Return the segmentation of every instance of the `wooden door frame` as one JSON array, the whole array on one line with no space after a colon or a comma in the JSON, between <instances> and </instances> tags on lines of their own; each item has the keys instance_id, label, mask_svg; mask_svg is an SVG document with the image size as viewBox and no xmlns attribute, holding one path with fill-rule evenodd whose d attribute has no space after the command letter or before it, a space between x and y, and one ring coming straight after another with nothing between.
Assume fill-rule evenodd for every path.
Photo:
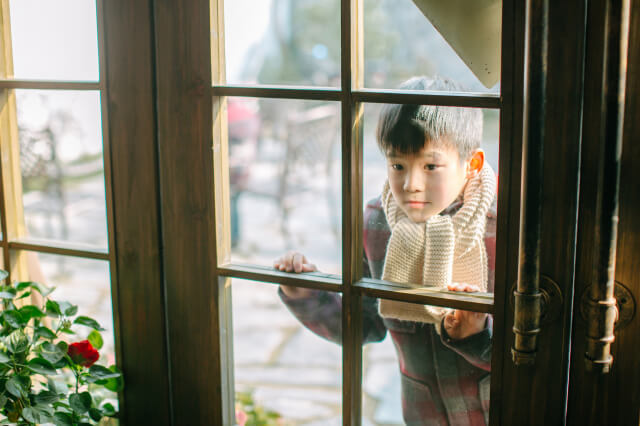
<instances>
[{"instance_id":1,"label":"wooden door frame","mask_svg":"<svg viewBox=\"0 0 640 426\"><path fill-rule=\"evenodd\" d=\"M225 315L226 278L218 281L213 187L212 138L213 118L209 0L184 1L150 0L139 2L111 0L104 2L110 147L115 226L115 250L118 267L118 308L122 332L121 340L122 366L127 380L123 400L123 424L223 424L232 414L221 387L230 358L221 351L230 331ZM503 62L503 73L513 73L512 81L502 89L503 102L511 112L500 117L504 134L500 163L511 165L500 174L500 205L499 230L505 240L497 252L496 277L506 290L495 294L494 369L492 373L491 425L564 423L569 369L569 336L572 329L574 274L575 268L583 86L586 25L586 2L550 2L548 26L550 40L563 40L549 45L547 71L545 169L554 171L544 178L545 200L540 271L557 283L563 298L559 317L540 332L536 364L532 367L515 367L511 359L513 313L510 309L511 288L517 277L518 225L520 189L524 32L502 43L514 55L509 63ZM505 1L505 28L524 28L525 14L524 1ZM639 180L632 159L638 159L638 147L626 142L622 177ZM630 57L628 90L638 98L638 54ZM637 263L620 261L617 269L622 283L638 276ZM619 240L619 258L638 252L638 236ZM629 217L637 206L621 195L621 218ZM637 121L628 120L625 129L626 141L639 132ZM637 102L626 105L630 115L639 113ZM640 23L636 6L633 22ZM633 40L640 40L636 24ZM633 194L630 187L623 187L624 194ZM637 320L627 333L640 326Z\"/></svg>"}]
</instances>

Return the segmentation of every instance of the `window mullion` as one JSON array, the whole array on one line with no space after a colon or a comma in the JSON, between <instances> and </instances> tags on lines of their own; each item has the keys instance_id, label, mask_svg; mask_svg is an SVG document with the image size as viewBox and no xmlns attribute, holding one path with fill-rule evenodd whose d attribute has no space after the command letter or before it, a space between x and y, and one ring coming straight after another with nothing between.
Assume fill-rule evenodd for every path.
<instances>
[{"instance_id":1,"label":"window mullion","mask_svg":"<svg viewBox=\"0 0 640 426\"><path fill-rule=\"evenodd\" d=\"M231 277L221 275L217 266L230 262L231 256L231 247L230 188L228 162L229 145L228 138L227 96L213 96L213 158L214 192L216 258L217 263L216 268L218 295L218 322L220 327L219 342L220 352L219 356L220 364L214 375L221 375L213 379L221 385L222 424L235 424L235 390L233 344ZM210 21L213 29L211 41L212 75L212 85L226 85L224 6L224 0L213 0L210 6Z\"/></svg>"},{"instance_id":2,"label":"window mullion","mask_svg":"<svg viewBox=\"0 0 640 426\"><path fill-rule=\"evenodd\" d=\"M8 241L25 235L25 228L23 210L21 172L19 158L19 141L15 91L11 89L0 90L0 135L0 152L3 158L1 171L2 201L1 207L3 242L4 267L10 272L12 280L18 280L27 279L27 268L26 257L19 251L12 257L8 247ZM11 38L9 0L0 0L0 78L13 78L12 42Z\"/></svg>"},{"instance_id":3,"label":"window mullion","mask_svg":"<svg viewBox=\"0 0 640 426\"><path fill-rule=\"evenodd\" d=\"M363 79L363 0L341 0L341 79L342 101L342 199L343 237L342 246L343 300L342 322L343 338L343 425L361 425L362 347L362 311L361 298L353 286L362 276L362 241L361 237L362 225L362 104L354 103L353 90L362 87Z\"/></svg>"}]
</instances>

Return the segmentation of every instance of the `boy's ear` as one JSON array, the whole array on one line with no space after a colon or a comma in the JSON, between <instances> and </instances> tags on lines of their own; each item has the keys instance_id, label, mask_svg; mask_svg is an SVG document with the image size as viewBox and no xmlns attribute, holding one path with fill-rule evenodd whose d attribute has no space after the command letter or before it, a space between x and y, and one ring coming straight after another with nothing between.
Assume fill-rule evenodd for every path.
<instances>
[{"instance_id":1,"label":"boy's ear","mask_svg":"<svg viewBox=\"0 0 640 426\"><path fill-rule=\"evenodd\" d=\"M481 149L477 149L472 155L468 163L468 177L472 177L476 175L480 172L484 165L485 157L484 151Z\"/></svg>"}]
</instances>

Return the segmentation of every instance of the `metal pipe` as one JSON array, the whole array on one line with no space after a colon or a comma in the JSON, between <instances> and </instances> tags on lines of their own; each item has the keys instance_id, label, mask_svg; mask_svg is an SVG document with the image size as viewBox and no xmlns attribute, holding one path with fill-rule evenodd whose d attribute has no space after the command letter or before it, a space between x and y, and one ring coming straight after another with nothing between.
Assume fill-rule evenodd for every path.
<instances>
[{"instance_id":1,"label":"metal pipe","mask_svg":"<svg viewBox=\"0 0 640 426\"><path fill-rule=\"evenodd\" d=\"M598 170L600 177L598 184L599 202L595 207L597 224L596 237L597 250L593 265L593 275L597 281L590 287L587 304L587 322L585 363L587 370L602 373L609 373L612 364L611 345L614 339L614 326L618 313L614 296L616 255L618 220L618 200L620 181L620 166L622 146L622 130L624 114L626 74L626 62L628 47L628 25L630 4L628 0L607 0L602 5L604 10L598 10L592 13L602 14L604 21L604 37L602 63L603 76L602 85L601 108L600 159Z\"/></svg>"},{"instance_id":2,"label":"metal pipe","mask_svg":"<svg viewBox=\"0 0 640 426\"><path fill-rule=\"evenodd\" d=\"M515 340L512 349L512 359L516 365L534 364L537 347L537 335L540 330L541 307L540 276L540 252L543 168L545 129L547 68L548 60L548 15L549 5L548 0L527 0L526 5L527 24L526 29L524 103L522 192L520 226L519 266L517 287L514 293L514 326Z\"/></svg>"}]
</instances>

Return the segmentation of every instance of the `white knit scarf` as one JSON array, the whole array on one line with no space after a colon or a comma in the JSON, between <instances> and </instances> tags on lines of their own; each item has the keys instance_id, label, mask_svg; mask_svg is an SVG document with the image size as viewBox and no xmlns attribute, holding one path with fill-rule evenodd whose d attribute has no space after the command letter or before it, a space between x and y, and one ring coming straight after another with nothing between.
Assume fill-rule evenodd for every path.
<instances>
[{"instance_id":1,"label":"white knit scarf","mask_svg":"<svg viewBox=\"0 0 640 426\"><path fill-rule=\"evenodd\" d=\"M488 278L488 266L486 249L484 240L487 214L496 194L496 182L495 173L486 161L484 166L479 173L468 181L464 190L462 207L452 216L444 214L435 215L423 223L413 223L397 204L390 190L389 183L385 182L382 194L382 204L391 233L387 248L382 279L394 282L407 283L416 289L427 288L446 289L447 285L453 282L477 285L482 291L486 291ZM446 308L380 299L379 312L384 317L419 322L434 323L439 334L441 320L450 310Z\"/></svg>"}]
</instances>

